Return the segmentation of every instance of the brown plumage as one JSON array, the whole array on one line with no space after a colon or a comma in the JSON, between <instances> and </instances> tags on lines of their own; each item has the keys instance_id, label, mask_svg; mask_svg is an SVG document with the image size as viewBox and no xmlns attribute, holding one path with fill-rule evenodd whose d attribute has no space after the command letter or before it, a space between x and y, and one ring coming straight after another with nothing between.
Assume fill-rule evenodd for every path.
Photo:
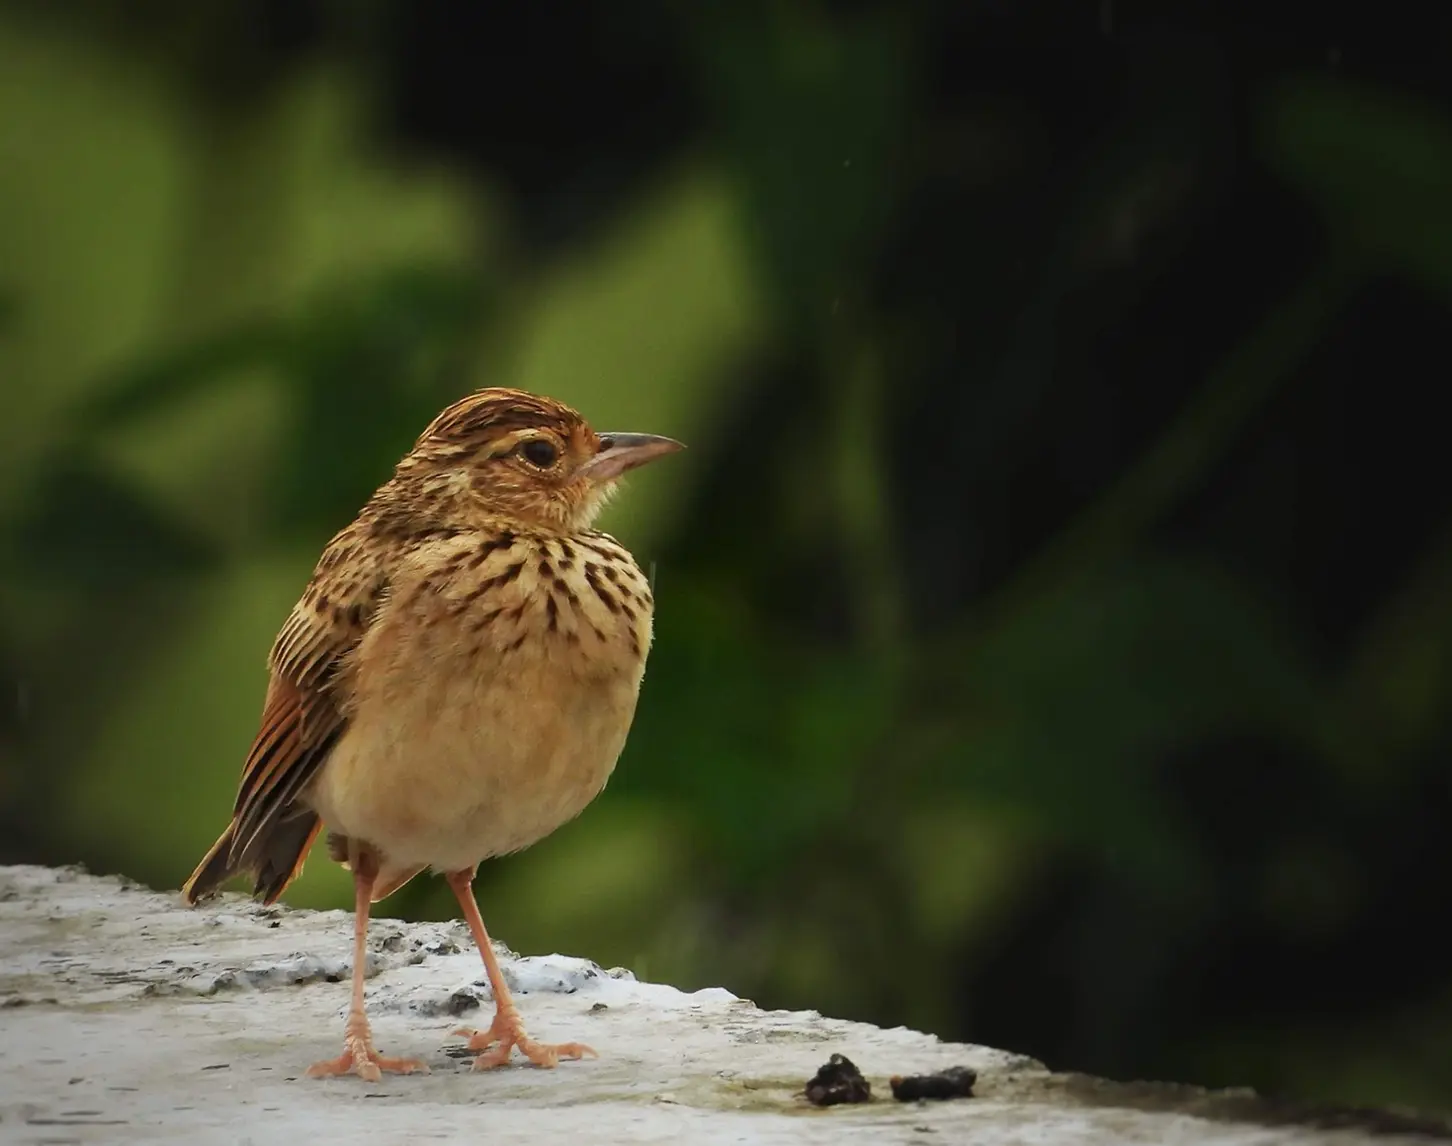
<instances>
[{"instance_id":1,"label":"brown plumage","mask_svg":"<svg viewBox=\"0 0 1452 1146\"><path fill-rule=\"evenodd\" d=\"M604 788L631 724L650 639L653 603L649 585L626 549L590 525L622 472L682 447L671 439L639 434L596 434L578 413L552 400L514 390L485 389L461 400L438 415L353 522L333 538L271 649L271 676L257 736L245 762L231 822L183 887L192 904L236 874L252 873L255 894L270 904L294 880L320 830L327 827L330 854L354 873L356 898L353 998L342 1057L313 1066L313 1075L422 1070L417 1060L383 1059L373 1046L362 1002L368 907L427 868L446 875L478 944L497 1000L494 1024L471 1040L478 1068L503 1064L514 1046L540 1066L593 1051L578 1044L543 1045L526 1036L479 915L470 884L480 861L529 846L575 816Z\"/></svg>"}]
</instances>

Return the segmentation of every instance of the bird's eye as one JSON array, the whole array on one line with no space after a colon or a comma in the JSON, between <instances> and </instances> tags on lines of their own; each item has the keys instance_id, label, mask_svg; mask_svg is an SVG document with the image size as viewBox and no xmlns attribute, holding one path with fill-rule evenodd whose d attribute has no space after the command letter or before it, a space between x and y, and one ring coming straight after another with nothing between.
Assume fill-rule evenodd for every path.
<instances>
[{"instance_id":1,"label":"bird's eye","mask_svg":"<svg viewBox=\"0 0 1452 1146\"><path fill-rule=\"evenodd\" d=\"M521 451L526 460L540 468L547 468L553 465L557 459L558 453L555 446L547 440L535 439L526 442L521 446Z\"/></svg>"}]
</instances>

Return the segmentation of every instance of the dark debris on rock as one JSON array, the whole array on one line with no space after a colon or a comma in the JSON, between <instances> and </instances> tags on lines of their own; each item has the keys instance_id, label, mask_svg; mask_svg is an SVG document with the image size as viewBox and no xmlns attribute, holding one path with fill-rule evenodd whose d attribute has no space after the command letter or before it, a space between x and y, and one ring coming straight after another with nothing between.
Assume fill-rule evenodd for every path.
<instances>
[{"instance_id":1,"label":"dark debris on rock","mask_svg":"<svg viewBox=\"0 0 1452 1146\"><path fill-rule=\"evenodd\" d=\"M871 1087L853 1062L842 1054L834 1053L826 1064L821 1065L814 1077L806 1083L805 1095L808 1101L819 1107L871 1101Z\"/></svg>"},{"instance_id":2,"label":"dark debris on rock","mask_svg":"<svg viewBox=\"0 0 1452 1146\"><path fill-rule=\"evenodd\" d=\"M954 1066L931 1074L908 1076L892 1076L889 1081L894 1098L904 1102L923 1100L943 1100L961 1097L972 1097L978 1074L973 1069L962 1066Z\"/></svg>"}]
</instances>

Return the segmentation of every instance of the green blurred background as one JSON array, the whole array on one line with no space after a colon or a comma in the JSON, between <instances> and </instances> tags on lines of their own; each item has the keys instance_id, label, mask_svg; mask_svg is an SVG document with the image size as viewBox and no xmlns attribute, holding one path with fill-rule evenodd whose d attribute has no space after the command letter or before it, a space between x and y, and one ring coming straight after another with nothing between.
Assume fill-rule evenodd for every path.
<instances>
[{"instance_id":1,"label":"green blurred background","mask_svg":"<svg viewBox=\"0 0 1452 1146\"><path fill-rule=\"evenodd\" d=\"M175 889L223 824L263 696L266 650L328 536L347 521L437 408L480 384L519 385L571 401L600 427L675 434L693 449L638 476L604 522L655 570L658 634L633 735L611 787L584 817L525 854L486 866L479 893L493 931L517 949L579 953L687 987L721 983L768 1006L809 1008L1024 1050L1063 1068L1452 1109L1452 969L1436 928L1450 907L1452 494L1439 401L1452 363L1452 20L1292 5L954 2L460 5L437 0L77 0L66 5L2 1L0 46L0 861L75 862ZM289 900L345 906L346 876L318 854ZM438 881L415 881L383 910L443 918L453 906Z\"/></svg>"}]
</instances>

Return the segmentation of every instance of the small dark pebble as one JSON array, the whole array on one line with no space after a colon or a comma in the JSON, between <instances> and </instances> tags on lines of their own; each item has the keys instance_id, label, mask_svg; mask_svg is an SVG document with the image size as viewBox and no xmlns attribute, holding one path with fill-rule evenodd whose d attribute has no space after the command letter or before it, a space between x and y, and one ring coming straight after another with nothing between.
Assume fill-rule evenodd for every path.
<instances>
[{"instance_id":1,"label":"small dark pebble","mask_svg":"<svg viewBox=\"0 0 1452 1146\"><path fill-rule=\"evenodd\" d=\"M910 1076L892 1076L889 1081L894 1098L904 1102L928 1099L939 1100L973 1096L973 1087L976 1081L976 1071L962 1066L954 1066L933 1074Z\"/></svg>"},{"instance_id":2,"label":"small dark pebble","mask_svg":"<svg viewBox=\"0 0 1452 1146\"><path fill-rule=\"evenodd\" d=\"M454 1017L461 1016L470 1011L478 1009L480 1005L479 999L466 990L460 990L453 993L449 998L445 1006L445 1012Z\"/></svg>"},{"instance_id":3,"label":"small dark pebble","mask_svg":"<svg viewBox=\"0 0 1452 1146\"><path fill-rule=\"evenodd\" d=\"M209 1071L227 1069L231 1068L229 1063L217 1063L205 1065L201 1068L204 1071Z\"/></svg>"},{"instance_id":4,"label":"small dark pebble","mask_svg":"<svg viewBox=\"0 0 1452 1146\"><path fill-rule=\"evenodd\" d=\"M596 1002L590 1009L591 1013L596 1013L604 1011L608 1009L608 1004L601 1002Z\"/></svg>"},{"instance_id":5,"label":"small dark pebble","mask_svg":"<svg viewBox=\"0 0 1452 1146\"><path fill-rule=\"evenodd\" d=\"M840 1054L833 1054L806 1085L805 1094L808 1101L819 1106L866 1102L871 1100L871 1087L851 1060Z\"/></svg>"}]
</instances>

